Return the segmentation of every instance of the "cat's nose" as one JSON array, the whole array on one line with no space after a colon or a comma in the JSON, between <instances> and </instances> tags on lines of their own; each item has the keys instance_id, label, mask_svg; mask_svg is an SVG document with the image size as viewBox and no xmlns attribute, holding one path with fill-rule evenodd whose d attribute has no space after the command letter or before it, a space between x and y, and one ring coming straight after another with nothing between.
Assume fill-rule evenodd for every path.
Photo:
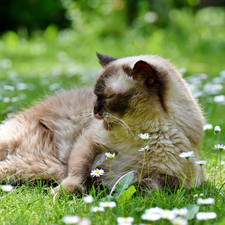
<instances>
[{"instance_id":1,"label":"cat's nose","mask_svg":"<svg viewBox=\"0 0 225 225\"><path fill-rule=\"evenodd\" d=\"M103 119L103 109L101 105L97 100L94 106L94 110L93 110L95 117L99 119Z\"/></svg>"},{"instance_id":2,"label":"cat's nose","mask_svg":"<svg viewBox=\"0 0 225 225\"><path fill-rule=\"evenodd\" d=\"M94 110L93 110L95 115L96 114L100 111L101 108L99 103L97 102L99 101L97 101L94 106Z\"/></svg>"}]
</instances>

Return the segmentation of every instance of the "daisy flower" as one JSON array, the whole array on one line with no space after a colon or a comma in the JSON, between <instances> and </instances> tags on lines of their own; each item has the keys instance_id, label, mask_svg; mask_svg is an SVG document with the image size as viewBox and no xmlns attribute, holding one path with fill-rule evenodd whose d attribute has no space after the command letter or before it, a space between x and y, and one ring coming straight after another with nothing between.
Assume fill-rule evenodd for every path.
<instances>
[{"instance_id":1,"label":"daisy flower","mask_svg":"<svg viewBox=\"0 0 225 225\"><path fill-rule=\"evenodd\" d=\"M132 217L119 217L117 218L117 222L118 224L122 224L126 223L131 224L134 220L134 218Z\"/></svg>"},{"instance_id":2,"label":"daisy flower","mask_svg":"<svg viewBox=\"0 0 225 225\"><path fill-rule=\"evenodd\" d=\"M176 216L174 212L166 209L164 210L163 210L161 214L161 218L169 220L173 220Z\"/></svg>"},{"instance_id":3,"label":"daisy flower","mask_svg":"<svg viewBox=\"0 0 225 225\"><path fill-rule=\"evenodd\" d=\"M223 144L217 144L216 146L215 144L215 149L220 150L220 151L224 150L224 146L225 147Z\"/></svg>"},{"instance_id":4,"label":"daisy flower","mask_svg":"<svg viewBox=\"0 0 225 225\"><path fill-rule=\"evenodd\" d=\"M91 220L88 218L83 218L79 221L78 225L91 225Z\"/></svg>"},{"instance_id":5,"label":"daisy flower","mask_svg":"<svg viewBox=\"0 0 225 225\"><path fill-rule=\"evenodd\" d=\"M219 134L221 130L220 126L215 126L214 130L214 134Z\"/></svg>"},{"instance_id":6,"label":"daisy flower","mask_svg":"<svg viewBox=\"0 0 225 225\"><path fill-rule=\"evenodd\" d=\"M178 217L172 220L171 221L172 224L175 225L187 225L188 223L186 222L188 221L180 217Z\"/></svg>"},{"instance_id":7,"label":"daisy flower","mask_svg":"<svg viewBox=\"0 0 225 225\"><path fill-rule=\"evenodd\" d=\"M175 208L171 211L177 215L182 216L184 216L188 214L188 212L187 208L183 208L179 209Z\"/></svg>"},{"instance_id":8,"label":"daisy flower","mask_svg":"<svg viewBox=\"0 0 225 225\"><path fill-rule=\"evenodd\" d=\"M213 128L212 124L206 124L203 126L203 130L209 130L213 129Z\"/></svg>"},{"instance_id":9,"label":"daisy flower","mask_svg":"<svg viewBox=\"0 0 225 225\"><path fill-rule=\"evenodd\" d=\"M203 166L201 165L206 165L207 161L195 161L195 164L198 165Z\"/></svg>"},{"instance_id":10,"label":"daisy flower","mask_svg":"<svg viewBox=\"0 0 225 225\"><path fill-rule=\"evenodd\" d=\"M215 219L217 216L217 214L213 212L198 212L196 215L197 220L202 220Z\"/></svg>"},{"instance_id":11,"label":"daisy flower","mask_svg":"<svg viewBox=\"0 0 225 225\"><path fill-rule=\"evenodd\" d=\"M140 134L138 135L143 141L147 141L150 137L148 133L144 133L146 134Z\"/></svg>"},{"instance_id":12,"label":"daisy flower","mask_svg":"<svg viewBox=\"0 0 225 225\"><path fill-rule=\"evenodd\" d=\"M94 199L92 199L94 198L90 195L83 197L84 202L88 204L92 203Z\"/></svg>"},{"instance_id":13,"label":"daisy flower","mask_svg":"<svg viewBox=\"0 0 225 225\"><path fill-rule=\"evenodd\" d=\"M10 192L13 188L13 186L11 185L1 185L1 189L5 192Z\"/></svg>"},{"instance_id":14,"label":"daisy flower","mask_svg":"<svg viewBox=\"0 0 225 225\"><path fill-rule=\"evenodd\" d=\"M152 221L156 221L160 219L161 219L161 215L157 213L145 213L140 217L144 220Z\"/></svg>"},{"instance_id":15,"label":"daisy flower","mask_svg":"<svg viewBox=\"0 0 225 225\"><path fill-rule=\"evenodd\" d=\"M91 174L89 174L93 177L99 177L104 174L104 170L103 169L99 169L97 168L93 170L91 170Z\"/></svg>"},{"instance_id":16,"label":"daisy flower","mask_svg":"<svg viewBox=\"0 0 225 225\"><path fill-rule=\"evenodd\" d=\"M158 214L161 214L162 212L164 210L158 207L152 207L154 208L146 209L145 213L152 214L156 214L154 213Z\"/></svg>"},{"instance_id":17,"label":"daisy flower","mask_svg":"<svg viewBox=\"0 0 225 225\"><path fill-rule=\"evenodd\" d=\"M108 157L110 160L114 158L115 157L115 153L111 154L112 153L109 152L105 153L107 159Z\"/></svg>"},{"instance_id":18,"label":"daisy flower","mask_svg":"<svg viewBox=\"0 0 225 225\"><path fill-rule=\"evenodd\" d=\"M95 206L96 207L92 207L91 210L93 212L98 212L99 211L103 212L104 210L104 208L103 207L99 207Z\"/></svg>"},{"instance_id":19,"label":"daisy flower","mask_svg":"<svg viewBox=\"0 0 225 225\"><path fill-rule=\"evenodd\" d=\"M209 198L205 199L199 198L197 200L197 204L205 204L203 205L210 204L214 204L215 202L214 198Z\"/></svg>"},{"instance_id":20,"label":"daisy flower","mask_svg":"<svg viewBox=\"0 0 225 225\"><path fill-rule=\"evenodd\" d=\"M149 146L150 145L146 145L144 148L140 148L139 151L146 151L146 152L150 149Z\"/></svg>"},{"instance_id":21,"label":"daisy flower","mask_svg":"<svg viewBox=\"0 0 225 225\"><path fill-rule=\"evenodd\" d=\"M66 224L74 224L79 222L80 218L77 216L68 215L63 217L62 218L63 222Z\"/></svg>"},{"instance_id":22,"label":"daisy flower","mask_svg":"<svg viewBox=\"0 0 225 225\"><path fill-rule=\"evenodd\" d=\"M194 156L194 152L193 151L189 151L187 152L183 152L178 155L182 158L187 158L185 159L189 160L189 158Z\"/></svg>"},{"instance_id":23,"label":"daisy flower","mask_svg":"<svg viewBox=\"0 0 225 225\"><path fill-rule=\"evenodd\" d=\"M116 204L115 202L101 202L99 203L100 207L106 207L113 208L117 205Z\"/></svg>"}]
</instances>

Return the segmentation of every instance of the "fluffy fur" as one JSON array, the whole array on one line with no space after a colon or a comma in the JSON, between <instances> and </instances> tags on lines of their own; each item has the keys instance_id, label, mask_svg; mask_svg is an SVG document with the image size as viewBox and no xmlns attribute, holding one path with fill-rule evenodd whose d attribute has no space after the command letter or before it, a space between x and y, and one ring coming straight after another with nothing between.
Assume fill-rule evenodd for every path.
<instances>
[{"instance_id":1,"label":"fluffy fur","mask_svg":"<svg viewBox=\"0 0 225 225\"><path fill-rule=\"evenodd\" d=\"M138 151L143 145L143 141L137 136L141 133L149 133L151 137L147 142L150 148L147 154L147 160L141 179L146 180L151 189L157 188L162 189L167 182L171 188L186 178L184 188L190 188L193 184L198 185L204 180L204 175L199 166L195 166L195 162L198 158L198 151L202 136L202 128L204 120L200 108L189 90L185 81L173 66L167 61L157 56L151 55L144 55L118 59L103 55L97 54L103 68L95 82L94 89L90 88L75 89L58 93L35 106L28 109L18 114L12 119L4 122L0 127L0 180L7 179L12 182L21 178L32 180L39 178L48 180L52 176L69 192L74 192L79 189L84 190L94 181L90 176L91 169L102 168L105 172L101 178L107 186L112 187L115 180L131 170L141 171L144 153ZM117 153L112 162L112 181L109 174L109 161L105 156L105 152ZM179 153L193 151L195 155L188 160L179 157ZM60 192L60 186L55 188L55 192ZM146 166L149 165L149 174Z\"/></svg>"}]
</instances>

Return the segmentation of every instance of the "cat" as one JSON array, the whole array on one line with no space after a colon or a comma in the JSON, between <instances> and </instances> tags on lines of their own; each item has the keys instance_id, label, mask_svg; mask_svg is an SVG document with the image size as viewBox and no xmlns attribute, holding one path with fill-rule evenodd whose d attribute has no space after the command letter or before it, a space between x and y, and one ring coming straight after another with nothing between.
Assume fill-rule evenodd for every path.
<instances>
[{"instance_id":1,"label":"cat","mask_svg":"<svg viewBox=\"0 0 225 225\"><path fill-rule=\"evenodd\" d=\"M19 113L11 119L4 122L0 127L0 180L12 182L20 179L32 181L38 179L49 180L53 178L61 184L54 188L54 193L60 192L62 185L67 193L73 193L79 190L84 193L94 181L90 174L94 168L104 169L104 173L98 180L103 180L105 185L112 188L116 180L130 171L136 171L141 175L144 153L138 150L143 147L143 140L137 135L147 133L151 136L145 143L150 146L145 157L146 159L141 177L151 190L157 189L162 190L167 185L172 188L185 182L183 187L189 189L194 185L198 186L205 178L204 172L195 163L198 158L198 152L203 132L204 117L198 104L192 95L185 81L175 68L166 60L156 55L143 55L117 59L97 53L99 61L103 68L96 80L93 88L91 87L61 91L34 106ZM193 151L195 155L188 160L179 156L181 152ZM111 172L109 160L105 155L106 151L116 155L111 162ZM133 181L138 182L138 175Z\"/></svg>"}]
</instances>

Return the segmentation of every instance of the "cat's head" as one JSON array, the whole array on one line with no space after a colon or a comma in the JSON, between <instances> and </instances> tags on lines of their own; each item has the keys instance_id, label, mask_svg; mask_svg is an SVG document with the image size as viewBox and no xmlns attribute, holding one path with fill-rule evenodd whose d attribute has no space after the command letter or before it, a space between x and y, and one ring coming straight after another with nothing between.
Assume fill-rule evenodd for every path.
<instances>
[{"instance_id":1,"label":"cat's head","mask_svg":"<svg viewBox=\"0 0 225 225\"><path fill-rule=\"evenodd\" d=\"M160 71L157 70L157 66L150 64L147 56L139 56L117 59L104 55L99 54L97 53L100 63L103 67L103 69L96 81L94 88L94 92L97 98L94 104L94 114L96 118L104 120L104 125L106 129L114 128L117 124L121 124L121 120L125 121L129 126L133 123L138 123L138 120L147 119L146 115L150 116L160 110L165 110L163 95L165 87L165 83L160 76Z\"/></svg>"}]
</instances>

